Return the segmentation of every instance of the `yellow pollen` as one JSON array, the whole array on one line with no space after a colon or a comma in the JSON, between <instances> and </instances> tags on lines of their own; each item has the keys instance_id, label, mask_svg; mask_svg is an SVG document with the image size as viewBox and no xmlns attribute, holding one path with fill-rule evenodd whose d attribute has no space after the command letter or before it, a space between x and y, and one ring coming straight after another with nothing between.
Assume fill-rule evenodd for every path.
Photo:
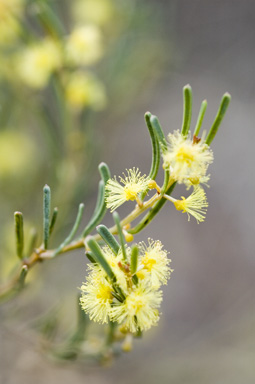
<instances>
[{"instance_id":1,"label":"yellow pollen","mask_svg":"<svg viewBox=\"0 0 255 384\"><path fill-rule=\"evenodd\" d=\"M101 285L101 286L96 296L99 299L105 301L110 300L112 299L111 288L109 286Z\"/></svg>"},{"instance_id":2,"label":"yellow pollen","mask_svg":"<svg viewBox=\"0 0 255 384\"><path fill-rule=\"evenodd\" d=\"M151 271L153 267L156 263L156 260L152 258L149 258L147 254L142 260L142 263L147 270Z\"/></svg>"},{"instance_id":3,"label":"yellow pollen","mask_svg":"<svg viewBox=\"0 0 255 384\"><path fill-rule=\"evenodd\" d=\"M127 200L132 200L130 201L136 200L137 196L137 189L134 185L130 184L128 184L124 187L124 191L126 199Z\"/></svg>"},{"instance_id":4,"label":"yellow pollen","mask_svg":"<svg viewBox=\"0 0 255 384\"><path fill-rule=\"evenodd\" d=\"M189 164L193 162L194 160L194 154L192 150L192 149L187 146L181 146L178 151L176 155L177 161L184 162L188 163Z\"/></svg>"},{"instance_id":5,"label":"yellow pollen","mask_svg":"<svg viewBox=\"0 0 255 384\"><path fill-rule=\"evenodd\" d=\"M145 271L143 270L138 270L140 271L136 272L137 277L141 280L143 280L146 276Z\"/></svg>"}]
</instances>

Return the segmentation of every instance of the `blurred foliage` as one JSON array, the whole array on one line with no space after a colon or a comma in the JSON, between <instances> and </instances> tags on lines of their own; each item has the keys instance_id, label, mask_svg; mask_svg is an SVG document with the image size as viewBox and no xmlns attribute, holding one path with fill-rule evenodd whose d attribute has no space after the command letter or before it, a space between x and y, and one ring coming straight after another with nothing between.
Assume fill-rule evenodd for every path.
<instances>
[{"instance_id":1,"label":"blurred foliage","mask_svg":"<svg viewBox=\"0 0 255 384\"><path fill-rule=\"evenodd\" d=\"M0 176L1 226L9 229L1 231L0 241L2 249L2 255L11 253L9 230L13 219L12 213L15 208L24 210L28 222L38 223L42 216L39 210L42 185L47 182L51 185L54 192L55 199L62 208L62 219L66 217L74 203L83 199L93 186L93 177L99 149L102 143L100 139L101 127L109 133L113 132L113 127L137 102L137 94L140 99L158 77L169 56L164 43L161 11L157 5L149 2L130 0L0 0ZM5 258L10 265L12 257ZM1 259L2 271L6 270Z\"/></svg>"}]
</instances>

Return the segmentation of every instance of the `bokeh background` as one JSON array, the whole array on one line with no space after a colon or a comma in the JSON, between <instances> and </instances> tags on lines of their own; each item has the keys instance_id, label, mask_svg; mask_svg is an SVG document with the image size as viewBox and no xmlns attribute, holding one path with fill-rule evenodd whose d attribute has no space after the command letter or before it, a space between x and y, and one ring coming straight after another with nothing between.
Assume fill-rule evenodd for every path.
<instances>
[{"instance_id":1,"label":"bokeh background","mask_svg":"<svg viewBox=\"0 0 255 384\"><path fill-rule=\"evenodd\" d=\"M207 192L210 205L205 223L198 225L193 221L189 222L169 204L147 229L138 236L138 240L150 237L160 240L170 252L174 271L168 285L164 290L164 298L159 326L149 331L142 340L137 340L131 353L122 355L107 367L89 367L82 363L55 364L40 352L39 317L56 308L63 332L72 326L77 288L84 279L86 261L82 252L78 251L36 267L32 272L27 290L17 299L5 304L1 310L0 378L3 384L81 383L102 384L114 383L133 384L139 383L214 384L253 384L255 380L255 323L254 186L255 53L254 49L255 27L255 4L252 0L190 1L117 1L112 1L112 10L108 19L98 27L105 38L100 58L87 65L100 84L105 103L86 103L79 108L67 107L69 126L63 128L58 105L48 101L54 94L54 82L35 90L25 86L19 76L17 90L10 82L10 74L2 70L0 144L1 222L1 276L3 281L15 264L13 241L12 216L15 210L23 210L28 231L41 220L41 188L47 182L52 186L53 204L59 206L60 216L53 243L58 241L68 231L79 202L87 200L86 211L88 218L94 207L98 180L97 162L107 161L113 174L119 175L125 168L137 166L146 174L150 166L150 142L143 119L144 112L148 110L159 117L165 132L180 128L182 117L182 87L190 82L194 96L194 123L202 100L206 98L209 104L203 126L208 130L216 113L222 94L228 91L232 96L232 102L213 145L215 161L210 167L211 187ZM66 78L78 69L85 72L84 63L67 63L61 69L61 87L66 86ZM46 116L51 116L51 128L46 131L39 123L38 114L32 110L33 105L46 108ZM26 38L21 43L1 48L1 57L9 58L28 45ZM58 0L53 3L61 10L69 34L73 25L65 2ZM28 14L28 24L41 39L42 32ZM106 216L105 224L112 224L111 216ZM124 214L128 208L124 207L119 213ZM25 10L34 5L32 1Z\"/></svg>"}]
</instances>

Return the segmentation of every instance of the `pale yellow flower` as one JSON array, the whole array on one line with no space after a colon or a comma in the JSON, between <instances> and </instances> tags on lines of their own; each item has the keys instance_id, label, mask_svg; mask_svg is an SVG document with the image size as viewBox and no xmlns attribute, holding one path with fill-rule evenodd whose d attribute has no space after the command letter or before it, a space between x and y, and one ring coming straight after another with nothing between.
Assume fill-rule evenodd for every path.
<instances>
[{"instance_id":1,"label":"pale yellow flower","mask_svg":"<svg viewBox=\"0 0 255 384\"><path fill-rule=\"evenodd\" d=\"M139 202L139 194L146 191L148 188L148 184L149 178L145 175L141 176L141 174L138 168L135 168L127 170L127 175L123 174L124 177L119 177L120 183L117 181L116 177L113 179L111 179L107 182L105 190L106 190L106 205L112 212L121 205L125 202L130 200L133 201L135 200Z\"/></svg>"},{"instance_id":2,"label":"pale yellow flower","mask_svg":"<svg viewBox=\"0 0 255 384\"><path fill-rule=\"evenodd\" d=\"M213 152L203 140L193 142L190 137L185 138L178 130L173 133L168 135L168 141L169 141L167 150L163 152L164 168L170 170L172 178L179 183L183 183L187 185L194 184L196 185L202 182L208 182L208 177L206 174L209 164L213 162Z\"/></svg>"},{"instance_id":3,"label":"pale yellow flower","mask_svg":"<svg viewBox=\"0 0 255 384\"><path fill-rule=\"evenodd\" d=\"M94 76L90 73L82 71L76 71L69 76L66 80L65 88L65 92L67 101L72 108L77 111L81 110L87 106L95 110L100 110L104 108L106 104L106 96L104 87L102 83Z\"/></svg>"},{"instance_id":4,"label":"pale yellow flower","mask_svg":"<svg viewBox=\"0 0 255 384\"><path fill-rule=\"evenodd\" d=\"M104 278L100 280L96 280L92 278L94 276L90 276L85 284L82 285L81 289L82 295L80 299L80 303L83 310L88 314L90 319L100 323L107 323L109 319L109 315L111 310L111 306L113 299L112 293L113 289L109 282Z\"/></svg>"},{"instance_id":5,"label":"pale yellow flower","mask_svg":"<svg viewBox=\"0 0 255 384\"><path fill-rule=\"evenodd\" d=\"M79 65L89 65L93 64L98 61L101 57L103 52L102 45L102 37L99 28L94 25L83 25L85 26L76 27L71 33L68 37L66 43L66 55L67 61L72 64Z\"/></svg>"},{"instance_id":6,"label":"pale yellow flower","mask_svg":"<svg viewBox=\"0 0 255 384\"><path fill-rule=\"evenodd\" d=\"M111 320L123 325L126 330L134 333L140 330L142 331L147 330L153 326L156 325L159 319L159 314L158 309L161 303L162 299L162 292L153 290L147 284L140 283L136 286L134 286L132 292L128 295L123 303L119 303L111 307Z\"/></svg>"},{"instance_id":7,"label":"pale yellow flower","mask_svg":"<svg viewBox=\"0 0 255 384\"><path fill-rule=\"evenodd\" d=\"M110 21L113 16L114 12L114 8L112 0L77 0L73 3L72 10L73 14L76 21L81 22L88 22L99 25L104 25Z\"/></svg>"},{"instance_id":8,"label":"pale yellow flower","mask_svg":"<svg viewBox=\"0 0 255 384\"><path fill-rule=\"evenodd\" d=\"M175 204L176 209L187 213L188 215L188 220L190 220L190 215L194 216L198 223L204 221L206 212L207 210L208 204L204 190L200 187L196 186L193 191L191 195L187 198L182 197L182 200L178 200L174 201L174 206Z\"/></svg>"},{"instance_id":9,"label":"pale yellow flower","mask_svg":"<svg viewBox=\"0 0 255 384\"><path fill-rule=\"evenodd\" d=\"M147 282L150 283L153 288L159 288L161 284L167 284L167 280L170 278L170 274L172 271L169 266L171 260L167 256L167 251L163 250L163 244L159 241L153 241L152 239L148 239L148 246L143 242L139 243L140 254L139 261L138 271L136 274L138 278Z\"/></svg>"},{"instance_id":10,"label":"pale yellow flower","mask_svg":"<svg viewBox=\"0 0 255 384\"><path fill-rule=\"evenodd\" d=\"M62 65L62 54L60 46L54 40L48 39L44 40L26 48L20 55L17 60L16 68L19 76L22 81L27 85L33 88L43 88L47 83L51 74Z\"/></svg>"}]
</instances>

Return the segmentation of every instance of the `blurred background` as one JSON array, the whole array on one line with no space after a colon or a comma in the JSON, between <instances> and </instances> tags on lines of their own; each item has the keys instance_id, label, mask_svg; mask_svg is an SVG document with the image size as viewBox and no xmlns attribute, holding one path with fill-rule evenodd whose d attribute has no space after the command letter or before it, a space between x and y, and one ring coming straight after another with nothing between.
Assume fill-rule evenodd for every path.
<instances>
[{"instance_id":1,"label":"blurred background","mask_svg":"<svg viewBox=\"0 0 255 384\"><path fill-rule=\"evenodd\" d=\"M227 91L232 95L232 102L213 145L215 160L210 167L211 180L207 195L210 204L205 222L199 225L179 213L169 204L136 239L160 239L171 255L174 272L164 292L160 325L145 334L143 340L137 340L131 353L122 355L106 368L88 367L83 362L56 364L41 354L40 341L42 336L41 317L54 312L63 336L74 325L76 291L84 279L87 261L80 250L35 267L28 279L29 284L23 295L1 306L0 353L0 379L3 384L29 383L82 383L101 384L116 383L194 383L255 384L255 310L254 203L254 151L255 53L254 49L255 27L255 4L252 0L190 1L95 0L51 1L0 0L0 210L1 280L5 281L16 264L14 240L13 212L20 209L25 215L25 233L28 238L34 226L40 229L42 188L45 183L51 185L53 205L59 208L59 219L51 246L57 245L69 231L80 202L86 202L85 224L94 207L99 176L96 165L105 160L114 175L137 165L146 174L150 167L151 155L150 140L142 117L147 110L158 116L166 133L181 127L182 117L182 87L189 82L194 90L193 127L203 98L209 101L203 128L210 129L222 95ZM110 226L113 220L109 214L103 223ZM119 212L123 216L131 206L124 206Z\"/></svg>"}]
</instances>

